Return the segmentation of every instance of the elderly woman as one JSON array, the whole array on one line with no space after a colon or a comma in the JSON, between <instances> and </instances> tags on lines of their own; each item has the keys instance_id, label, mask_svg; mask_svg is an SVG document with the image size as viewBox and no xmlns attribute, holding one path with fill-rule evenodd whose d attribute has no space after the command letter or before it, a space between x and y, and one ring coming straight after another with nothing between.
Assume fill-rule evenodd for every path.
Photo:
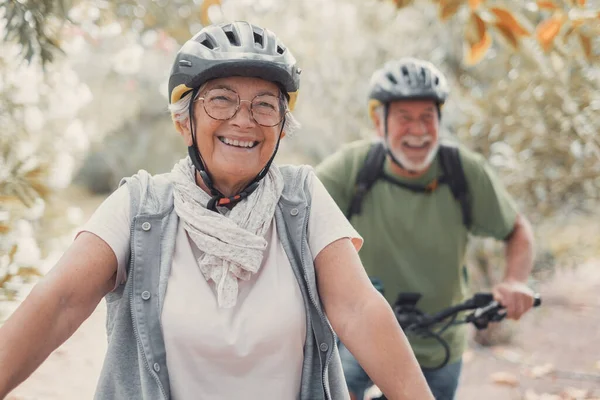
<instances>
[{"instance_id":1,"label":"elderly woman","mask_svg":"<svg viewBox=\"0 0 600 400\"><path fill-rule=\"evenodd\" d=\"M56 347L66 340L106 296L108 349L96 392L96 399L298 399L307 400L348 399L336 345L336 332L389 399L423 400L432 398L414 357L387 303L370 284L357 254L361 241L309 167L278 167L272 163L281 139L298 125L292 115L301 71L291 53L272 32L244 22L206 27L186 43L178 53L169 80L170 109L176 127L188 147L189 156L177 163L169 174L151 176L143 171L128 179L101 205L53 270L39 284L0 330L0 399L30 375Z\"/></svg>"}]
</instances>

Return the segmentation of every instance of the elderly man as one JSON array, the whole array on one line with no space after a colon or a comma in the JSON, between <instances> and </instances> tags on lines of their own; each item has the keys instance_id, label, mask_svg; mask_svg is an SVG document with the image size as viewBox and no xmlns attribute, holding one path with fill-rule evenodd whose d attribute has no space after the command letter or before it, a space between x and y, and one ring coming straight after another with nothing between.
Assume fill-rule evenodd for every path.
<instances>
[{"instance_id":1,"label":"elderly man","mask_svg":"<svg viewBox=\"0 0 600 400\"><path fill-rule=\"evenodd\" d=\"M386 64L372 76L370 87L369 110L380 140L375 142L361 141L347 145L317 167L317 175L358 232L366 241L359 255L369 275L383 284L387 300L392 304L400 292L416 292L422 295L418 307L427 312L435 312L463 300L466 292L467 280L463 262L469 233L503 240L506 247L506 269L504 280L493 288L494 297L506 307L508 318L518 319L533 306L534 292L525 285L532 267L534 239L530 225L482 157L462 147L440 143L439 128L442 107L449 93L447 81L441 72L430 63L412 58L403 58ZM466 332L464 327L449 328L442 336L450 345L450 360L444 368L434 369L444 359L444 349L432 339L413 339L410 343L437 400L453 400L458 383L461 367L461 357L466 345ZM340 349L348 386L354 398L362 400L364 392L371 384L370 379L351 354L355 350L349 345Z\"/></svg>"}]
</instances>

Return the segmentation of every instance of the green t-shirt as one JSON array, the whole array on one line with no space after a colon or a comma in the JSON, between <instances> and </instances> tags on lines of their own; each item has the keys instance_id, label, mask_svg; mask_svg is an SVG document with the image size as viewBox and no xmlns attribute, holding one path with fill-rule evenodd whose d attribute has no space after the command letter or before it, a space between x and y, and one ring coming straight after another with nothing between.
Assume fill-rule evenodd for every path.
<instances>
[{"instance_id":1,"label":"green t-shirt","mask_svg":"<svg viewBox=\"0 0 600 400\"><path fill-rule=\"evenodd\" d=\"M441 185L432 194L418 193L380 179L373 186L363 201L361 214L352 216L351 223L365 241L359 254L365 268L370 277L382 279L387 301L392 305L400 292L417 292L423 294L417 307L430 314L464 300L467 295L467 285L463 263L469 233L463 223L460 205L452 195L448 185ZM511 232L516 221L517 211L513 201L491 169L481 156L459 146L459 152L472 201L473 222L470 234L505 239ZM372 141L359 141L347 145L321 163L316 169L317 175L341 209L346 213L352 196L356 177L365 160ZM414 353L423 367L433 367L443 361L444 351L440 344L433 339L418 339L409 337ZM466 345L466 326L447 329L443 336L449 343L451 350L450 362L459 361ZM390 168L390 162L387 158L384 168L386 173L401 181L425 186L441 174L440 159L436 158L427 172L422 176L412 179L395 175Z\"/></svg>"}]
</instances>

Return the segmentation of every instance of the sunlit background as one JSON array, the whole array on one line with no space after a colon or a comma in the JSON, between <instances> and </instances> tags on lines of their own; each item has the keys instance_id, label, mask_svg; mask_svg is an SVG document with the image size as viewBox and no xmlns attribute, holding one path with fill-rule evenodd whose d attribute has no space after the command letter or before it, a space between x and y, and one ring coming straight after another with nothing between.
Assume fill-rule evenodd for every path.
<instances>
[{"instance_id":1,"label":"sunlit background","mask_svg":"<svg viewBox=\"0 0 600 400\"><path fill-rule=\"evenodd\" d=\"M453 89L442 116L444 134L485 155L535 226L539 246L532 285L544 294L544 306L518 324L507 322L474 337L467 354L458 400L491 399L600 399L600 157L600 1L572 0L513 1L509 0L160 0L120 1L84 0L0 0L0 157L0 323L9 316L37 280L51 268L73 238L73 233L121 180L143 168L153 173L169 171L176 160L186 156L184 143L174 129L167 110L167 79L174 55L182 43L208 23L244 19L273 30L296 57L303 71L296 116L303 125L299 132L283 141L277 162L316 164L344 143L374 135L366 110L367 83L371 73L389 59L410 55L433 61L447 76ZM90 319L11 399L91 399L105 347L102 304ZM484 290L501 278L501 246L491 241L473 240L467 261L473 277L473 290Z\"/></svg>"}]
</instances>

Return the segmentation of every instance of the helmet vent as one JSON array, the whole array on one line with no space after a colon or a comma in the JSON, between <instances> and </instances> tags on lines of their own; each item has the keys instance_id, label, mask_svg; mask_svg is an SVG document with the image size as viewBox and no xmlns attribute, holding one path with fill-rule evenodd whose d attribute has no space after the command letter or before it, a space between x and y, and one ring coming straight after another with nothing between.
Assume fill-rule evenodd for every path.
<instances>
[{"instance_id":1,"label":"helmet vent","mask_svg":"<svg viewBox=\"0 0 600 400\"><path fill-rule=\"evenodd\" d=\"M254 37L254 41L256 45L257 43L260 47L264 47L263 38L264 37L260 34L256 32L253 32Z\"/></svg>"},{"instance_id":2,"label":"helmet vent","mask_svg":"<svg viewBox=\"0 0 600 400\"><path fill-rule=\"evenodd\" d=\"M436 86L439 85L439 77L435 76L434 81L434 83Z\"/></svg>"},{"instance_id":3,"label":"helmet vent","mask_svg":"<svg viewBox=\"0 0 600 400\"><path fill-rule=\"evenodd\" d=\"M398 83L395 77L390 73L389 73L385 76L387 76L388 80L394 84L394 85L398 84Z\"/></svg>"},{"instance_id":4,"label":"helmet vent","mask_svg":"<svg viewBox=\"0 0 600 400\"><path fill-rule=\"evenodd\" d=\"M285 47L284 47L280 45L278 45L277 48L277 53L279 54L283 54L285 51Z\"/></svg>"},{"instance_id":5,"label":"helmet vent","mask_svg":"<svg viewBox=\"0 0 600 400\"><path fill-rule=\"evenodd\" d=\"M204 34L200 35L196 40L197 41L202 45L206 47L211 50L217 47L215 42L213 38L208 35Z\"/></svg>"},{"instance_id":6,"label":"helmet vent","mask_svg":"<svg viewBox=\"0 0 600 400\"><path fill-rule=\"evenodd\" d=\"M225 33L228 38L231 45L238 46L240 45L238 38L235 36L234 32L230 31L228 32L226 31Z\"/></svg>"},{"instance_id":7,"label":"helmet vent","mask_svg":"<svg viewBox=\"0 0 600 400\"><path fill-rule=\"evenodd\" d=\"M202 41L201 44L210 49L214 49L214 45L213 44L210 40L206 39Z\"/></svg>"}]
</instances>

